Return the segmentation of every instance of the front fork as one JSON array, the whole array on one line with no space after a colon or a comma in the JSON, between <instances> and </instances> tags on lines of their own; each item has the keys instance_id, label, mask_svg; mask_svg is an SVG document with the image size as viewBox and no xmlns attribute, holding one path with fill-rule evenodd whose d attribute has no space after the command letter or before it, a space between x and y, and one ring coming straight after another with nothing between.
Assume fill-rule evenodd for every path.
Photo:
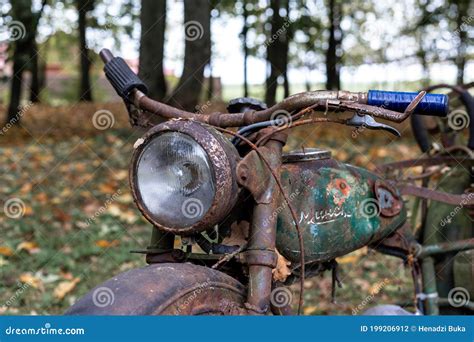
<instances>
[{"instance_id":1,"label":"front fork","mask_svg":"<svg viewBox=\"0 0 474 342\"><path fill-rule=\"evenodd\" d=\"M272 271L277 266L276 241L276 228L278 207L281 203L281 194L275 177L279 180L280 168L282 161L282 149L286 142L287 135L283 133L276 133L256 151L249 152L237 166L237 179L240 185L247 189L252 195L255 202L247 247L242 254L243 261L248 265L249 279L247 298L245 306L249 311L258 314L267 314L271 307L272 279ZM169 233L162 232L155 228L152 235L151 243L147 250L147 263L168 262L177 262L184 261L183 251L173 249L174 235ZM290 308L278 308L278 314L290 314ZM262 136L267 134L276 128L271 127L259 131Z\"/></svg>"},{"instance_id":2,"label":"front fork","mask_svg":"<svg viewBox=\"0 0 474 342\"><path fill-rule=\"evenodd\" d=\"M264 145L258 148L258 152L252 151L240 162L237 168L237 181L252 194L255 202L249 234L248 246L244 254L244 260L248 266L249 276L249 284L247 297L246 308L258 314L264 314L268 312L271 306L272 280L272 270L277 266L276 241L277 208L281 203L281 196L277 181L279 181L280 168L282 161L282 150L287 138L286 134L273 134ZM265 135L275 128L266 128L259 133Z\"/></svg>"}]
</instances>

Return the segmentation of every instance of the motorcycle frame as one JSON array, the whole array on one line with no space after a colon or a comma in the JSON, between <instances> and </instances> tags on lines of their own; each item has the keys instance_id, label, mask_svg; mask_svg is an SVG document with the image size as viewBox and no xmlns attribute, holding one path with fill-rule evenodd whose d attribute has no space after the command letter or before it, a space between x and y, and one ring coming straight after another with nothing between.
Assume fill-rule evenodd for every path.
<instances>
[{"instance_id":1,"label":"motorcycle frame","mask_svg":"<svg viewBox=\"0 0 474 342\"><path fill-rule=\"evenodd\" d=\"M284 314L289 312L288 307L278 311L270 307L270 299L272 283L272 269L276 266L277 256L275 251L276 233L276 217L270 214L282 203L279 193L281 185L273 170L279 168L282 162L282 149L286 142L285 128L279 130L273 127L260 130L261 135L254 146L259 158L250 159L242 161L249 163L264 159L272 177L268 181L268 172L246 174L243 169L237 171L239 184L250 192L255 202L248 243L232 253L220 255L193 254L191 248L191 242L185 239L186 251L174 248L175 235L154 228L150 245L145 252L147 263L195 261L215 268L225 263L231 264L234 260L248 266L249 286L245 306L248 311L257 314L267 313L271 308L275 314ZM325 91L297 94L270 108L259 111L248 111L239 114L217 113L206 115L187 112L150 99L141 90L133 89L128 93L122 94L129 110L132 125L146 127L151 125L150 121L143 115L143 111L152 114L157 114L165 119L184 119L196 121L219 128L245 126L269 120L275 111L282 110L289 112L300 111L291 118L297 119L314 110L350 111L395 122L401 122L411 115L426 93L421 91L402 113L368 105L365 93L354 93L342 91ZM423 297L416 300L424 303L426 314L437 314L440 306L447 302L446 298L437 298L433 255L463 250L474 249L474 239L434 245L420 245L412 238L407 250L404 242L401 246L402 251L378 246L383 253L421 262ZM437 192L427 192L407 187L423 198L443 199L451 203L459 203L461 196ZM342 124L347 124L346 120L334 120L313 118L296 122L291 126L296 126L318 122L336 122ZM100 54L104 62L110 62L114 58L109 50L102 50ZM301 285L304 280L304 262L301 263ZM474 303L468 302L465 306L472 308ZM260 169L249 166L246 170L255 170ZM304 260L303 249L301 249L301 259ZM302 290L300 296L300 309L302 301Z\"/></svg>"}]
</instances>

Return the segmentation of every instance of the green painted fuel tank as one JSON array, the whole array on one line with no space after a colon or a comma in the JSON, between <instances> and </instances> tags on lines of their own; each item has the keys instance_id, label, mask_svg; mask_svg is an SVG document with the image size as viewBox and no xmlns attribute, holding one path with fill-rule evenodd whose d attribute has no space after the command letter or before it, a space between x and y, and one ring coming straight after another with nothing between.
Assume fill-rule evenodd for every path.
<instances>
[{"instance_id":1,"label":"green painted fuel tank","mask_svg":"<svg viewBox=\"0 0 474 342\"><path fill-rule=\"evenodd\" d=\"M305 263L327 261L382 239L403 225L406 219L406 211L399 193L376 175L366 170L331 159L329 152L313 149L304 153L294 152L285 156L286 160L282 166L281 177L285 192L297 214L304 241ZM299 264L300 251L297 232L290 211L284 202L278 210L277 231L277 248L282 255L293 263Z\"/></svg>"}]
</instances>

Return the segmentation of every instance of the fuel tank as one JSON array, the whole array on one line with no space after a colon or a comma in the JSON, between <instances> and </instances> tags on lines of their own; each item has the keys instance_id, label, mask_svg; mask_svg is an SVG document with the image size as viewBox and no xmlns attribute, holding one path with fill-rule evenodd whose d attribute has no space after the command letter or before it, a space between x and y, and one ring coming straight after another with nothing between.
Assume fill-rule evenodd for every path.
<instances>
[{"instance_id":1,"label":"fuel tank","mask_svg":"<svg viewBox=\"0 0 474 342\"><path fill-rule=\"evenodd\" d=\"M280 177L286 194L296 212L304 243L305 263L323 262L348 253L369 244L374 243L392 233L406 221L407 212L399 192L375 174L361 168L342 163L331 158L329 151L314 149L305 149L305 151L295 151L285 155ZM277 248L284 257L295 264L299 264L300 250L296 228L287 205L283 202L277 210Z\"/></svg>"}]
</instances>

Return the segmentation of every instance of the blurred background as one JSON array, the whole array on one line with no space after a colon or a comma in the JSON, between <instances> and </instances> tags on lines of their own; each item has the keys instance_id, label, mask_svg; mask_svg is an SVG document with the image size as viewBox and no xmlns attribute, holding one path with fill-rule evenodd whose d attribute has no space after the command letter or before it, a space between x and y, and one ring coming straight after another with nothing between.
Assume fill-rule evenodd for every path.
<instances>
[{"instance_id":1,"label":"blurred background","mask_svg":"<svg viewBox=\"0 0 474 342\"><path fill-rule=\"evenodd\" d=\"M269 105L297 92L320 89L340 89L358 91L377 89L412 91L437 83L466 84L474 81L473 44L474 4L468 0L401 0L397 1L353 0L257 0L253 1L175 0L0 0L0 205L0 314L59 314L85 292L114 274L144 264L144 258L128 251L146 247L152 229L135 208L127 183L128 169L133 143L144 132L130 128L125 108L104 77L98 51L105 47L123 57L148 85L152 97L177 107L203 113L225 110L226 102L235 97L250 96L264 101ZM412 293L409 272L396 260L374 254L364 249L340 259L343 285L335 304L331 303L331 275L307 281L306 314L352 314L361 305L409 300ZM396 139L383 132L375 133L330 126L295 129L288 147L321 146L331 149L335 158L371 169L378 163L421 155L406 123L396 127L402 132L403 139Z\"/></svg>"}]
</instances>

